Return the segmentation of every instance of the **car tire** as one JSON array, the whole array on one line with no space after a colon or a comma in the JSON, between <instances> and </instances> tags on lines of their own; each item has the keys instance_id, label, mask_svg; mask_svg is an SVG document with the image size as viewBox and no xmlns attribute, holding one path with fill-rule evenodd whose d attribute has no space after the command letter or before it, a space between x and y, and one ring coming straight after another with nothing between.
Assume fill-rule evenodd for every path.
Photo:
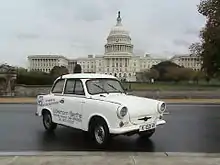
<instances>
[{"instance_id":1,"label":"car tire","mask_svg":"<svg viewBox=\"0 0 220 165\"><path fill-rule=\"evenodd\" d=\"M49 111L47 111L43 113L43 122L44 128L48 131L52 131L56 129L57 128L57 124L52 121L52 117Z\"/></svg>"},{"instance_id":2,"label":"car tire","mask_svg":"<svg viewBox=\"0 0 220 165\"><path fill-rule=\"evenodd\" d=\"M105 121L103 120L98 120L93 123L92 123L91 127L90 132L91 137L96 146L103 147L105 147L107 145L111 138L111 135L110 135L108 127Z\"/></svg>"},{"instance_id":3,"label":"car tire","mask_svg":"<svg viewBox=\"0 0 220 165\"><path fill-rule=\"evenodd\" d=\"M155 132L155 129L151 129L153 130L149 130L144 132L140 132L139 134L141 138L147 138L147 139L151 137Z\"/></svg>"}]
</instances>

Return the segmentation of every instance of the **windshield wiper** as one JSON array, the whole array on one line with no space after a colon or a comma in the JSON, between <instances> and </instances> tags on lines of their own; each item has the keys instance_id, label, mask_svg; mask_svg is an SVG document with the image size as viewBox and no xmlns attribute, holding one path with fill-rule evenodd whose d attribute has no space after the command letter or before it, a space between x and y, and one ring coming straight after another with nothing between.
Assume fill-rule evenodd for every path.
<instances>
[{"instance_id":1,"label":"windshield wiper","mask_svg":"<svg viewBox=\"0 0 220 165\"><path fill-rule=\"evenodd\" d=\"M106 92L108 94L109 94L105 89L100 86L96 84L92 84Z\"/></svg>"},{"instance_id":2,"label":"windshield wiper","mask_svg":"<svg viewBox=\"0 0 220 165\"><path fill-rule=\"evenodd\" d=\"M112 85L108 83L107 82L108 85L118 92L123 93L123 92L119 90Z\"/></svg>"}]
</instances>

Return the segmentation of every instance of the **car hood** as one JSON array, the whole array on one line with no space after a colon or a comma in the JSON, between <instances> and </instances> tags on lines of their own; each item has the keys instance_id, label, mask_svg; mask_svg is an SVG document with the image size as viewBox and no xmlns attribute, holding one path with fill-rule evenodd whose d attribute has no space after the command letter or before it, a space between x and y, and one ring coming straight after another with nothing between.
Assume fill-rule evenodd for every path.
<instances>
[{"instance_id":1,"label":"car hood","mask_svg":"<svg viewBox=\"0 0 220 165\"><path fill-rule=\"evenodd\" d=\"M108 95L94 96L95 99L98 99L104 101L116 103L120 104L127 107L128 109L129 114L133 117L148 115L151 115L157 113L157 110L158 104L162 102L162 101L152 99L141 97L131 95L121 94L106 94Z\"/></svg>"}]
</instances>

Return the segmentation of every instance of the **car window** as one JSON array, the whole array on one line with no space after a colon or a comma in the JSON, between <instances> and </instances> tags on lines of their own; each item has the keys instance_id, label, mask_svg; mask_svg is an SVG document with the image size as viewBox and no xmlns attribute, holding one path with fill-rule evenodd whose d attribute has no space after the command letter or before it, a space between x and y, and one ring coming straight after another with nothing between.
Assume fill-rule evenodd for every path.
<instances>
[{"instance_id":1,"label":"car window","mask_svg":"<svg viewBox=\"0 0 220 165\"><path fill-rule=\"evenodd\" d=\"M65 80L63 79L59 80L55 83L55 84L52 90L52 93L62 93Z\"/></svg>"},{"instance_id":2,"label":"car window","mask_svg":"<svg viewBox=\"0 0 220 165\"><path fill-rule=\"evenodd\" d=\"M119 81L114 79L109 79L105 78L107 79L91 79L86 81L86 85L89 93L92 94L109 93L124 93L124 91Z\"/></svg>"},{"instance_id":3,"label":"car window","mask_svg":"<svg viewBox=\"0 0 220 165\"><path fill-rule=\"evenodd\" d=\"M74 94L74 92L75 80L71 79L69 79L68 81L67 79L66 86L64 92L64 94Z\"/></svg>"},{"instance_id":4,"label":"car window","mask_svg":"<svg viewBox=\"0 0 220 165\"><path fill-rule=\"evenodd\" d=\"M84 95L85 94L84 91L83 85L81 81L80 80L76 80L75 83L75 89L74 93L77 95Z\"/></svg>"}]
</instances>

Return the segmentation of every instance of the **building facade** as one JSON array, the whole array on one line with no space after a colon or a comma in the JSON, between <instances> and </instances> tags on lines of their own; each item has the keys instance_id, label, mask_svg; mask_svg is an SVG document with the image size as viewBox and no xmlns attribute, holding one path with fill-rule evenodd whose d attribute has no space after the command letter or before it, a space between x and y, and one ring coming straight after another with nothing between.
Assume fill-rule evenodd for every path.
<instances>
[{"instance_id":1,"label":"building facade","mask_svg":"<svg viewBox=\"0 0 220 165\"><path fill-rule=\"evenodd\" d=\"M201 57L199 57L195 55L178 55L180 56L175 56L170 59L170 61L173 61L171 62L178 64L176 65L182 66L186 68L190 68L196 71L202 70L201 69L202 64L202 60Z\"/></svg>"},{"instance_id":2,"label":"building facade","mask_svg":"<svg viewBox=\"0 0 220 165\"><path fill-rule=\"evenodd\" d=\"M65 66L70 71L72 71L75 66L76 62L75 60L70 60L63 56L57 55L31 55L33 56L28 56L28 64L29 64L28 68L29 72L30 70L37 71L43 71L41 72L49 73L55 65L56 66Z\"/></svg>"},{"instance_id":3,"label":"building facade","mask_svg":"<svg viewBox=\"0 0 220 165\"><path fill-rule=\"evenodd\" d=\"M82 68L82 72L87 73L100 73L113 75L118 77L122 79L125 79L129 81L136 81L136 73L141 71L148 70L154 65L166 60L161 58L153 58L148 54L141 56L135 55L133 51L134 45L132 44L132 40L130 36L130 32L123 27L121 16L119 11L117 17L115 26L112 27L108 36L106 40L107 40L106 44L104 45L105 51L103 55L88 55L88 57L72 59L68 59L64 56L48 55L36 55L28 57L29 63L29 70L39 70L48 73L55 66L66 66L71 74L76 63L80 64ZM190 67L198 71L201 66L198 63L197 57L191 56L174 56L171 60L179 65L183 65L185 67Z\"/></svg>"},{"instance_id":4,"label":"building facade","mask_svg":"<svg viewBox=\"0 0 220 165\"><path fill-rule=\"evenodd\" d=\"M134 46L131 39L129 31L124 28L120 14L118 11L118 15L115 26L111 28L109 35L108 35L106 44L104 46L105 50L104 55L100 56L89 55L88 58L80 58L76 59L77 63L79 63L82 67L82 71L85 72L91 72L107 74L113 75L118 77L119 78L123 79L132 80L131 81L136 79L136 73L141 71L150 69L152 66L157 64L161 62L166 59L159 59L153 58L149 55L139 56L135 55L133 51Z\"/></svg>"}]
</instances>

